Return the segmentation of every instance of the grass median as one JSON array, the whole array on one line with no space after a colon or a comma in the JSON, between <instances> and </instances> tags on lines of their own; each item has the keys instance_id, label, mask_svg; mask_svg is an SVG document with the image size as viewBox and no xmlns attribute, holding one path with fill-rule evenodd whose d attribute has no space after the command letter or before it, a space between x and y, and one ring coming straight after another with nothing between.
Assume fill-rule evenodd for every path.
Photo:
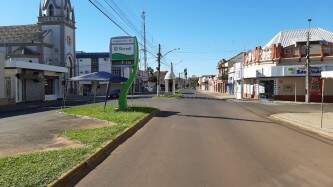
<instances>
[{"instance_id":1,"label":"grass median","mask_svg":"<svg viewBox=\"0 0 333 187\"><path fill-rule=\"evenodd\" d=\"M136 123L157 110L158 109L143 107L132 107L125 111L118 111L112 106L108 106L104 113L103 105L86 105L84 106L75 107L63 110L64 113L71 115L85 116L98 119L112 122L114 125L98 128L66 131L62 135L72 140L80 142L84 145L82 148L66 149L34 153L1 158L0 159L0 186L46 186L55 180L63 174L93 154L107 142L114 139L121 134L127 129L135 125Z\"/></svg>"}]
</instances>

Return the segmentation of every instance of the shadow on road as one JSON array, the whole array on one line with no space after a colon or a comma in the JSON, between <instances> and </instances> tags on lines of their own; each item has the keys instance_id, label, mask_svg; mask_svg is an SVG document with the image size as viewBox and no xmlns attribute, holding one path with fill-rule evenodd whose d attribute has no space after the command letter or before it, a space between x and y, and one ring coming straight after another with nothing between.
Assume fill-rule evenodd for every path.
<instances>
[{"instance_id":1,"label":"shadow on road","mask_svg":"<svg viewBox=\"0 0 333 187\"><path fill-rule=\"evenodd\" d=\"M174 116L179 114L179 112L169 111L161 111L155 116L158 117L167 117Z\"/></svg>"},{"instance_id":2,"label":"shadow on road","mask_svg":"<svg viewBox=\"0 0 333 187\"><path fill-rule=\"evenodd\" d=\"M274 123L269 121L253 120L249 119L235 118L228 117L216 116L198 115L190 115L180 114L180 112L172 111L161 111L155 116L158 117L164 117L179 116L183 117L198 118L216 119L228 120L243 121L248 122L265 123Z\"/></svg>"},{"instance_id":3,"label":"shadow on road","mask_svg":"<svg viewBox=\"0 0 333 187\"><path fill-rule=\"evenodd\" d=\"M264 123L274 123L272 122L267 121L253 120L248 119L234 118L226 117L218 116L214 116L198 115L190 115L176 114L179 116L186 117L201 118L216 119L232 120L241 121L251 122Z\"/></svg>"},{"instance_id":4,"label":"shadow on road","mask_svg":"<svg viewBox=\"0 0 333 187\"><path fill-rule=\"evenodd\" d=\"M220 98L222 99L216 98L205 96L183 96L183 99L192 99L207 100L212 100L221 101L225 101L229 99L224 99Z\"/></svg>"}]
</instances>

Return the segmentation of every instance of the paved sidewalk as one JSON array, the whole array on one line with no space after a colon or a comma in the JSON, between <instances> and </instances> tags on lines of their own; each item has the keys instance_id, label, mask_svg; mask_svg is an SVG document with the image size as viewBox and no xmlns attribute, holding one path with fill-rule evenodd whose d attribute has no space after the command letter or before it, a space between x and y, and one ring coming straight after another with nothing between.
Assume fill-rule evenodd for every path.
<instances>
[{"instance_id":1,"label":"paved sidewalk","mask_svg":"<svg viewBox=\"0 0 333 187\"><path fill-rule=\"evenodd\" d=\"M328 112L330 113L324 113L323 118L323 126L321 129L321 113L283 113L271 115L272 118L284 121L299 127L319 134L323 135L330 138L333 138L333 112Z\"/></svg>"}]
</instances>

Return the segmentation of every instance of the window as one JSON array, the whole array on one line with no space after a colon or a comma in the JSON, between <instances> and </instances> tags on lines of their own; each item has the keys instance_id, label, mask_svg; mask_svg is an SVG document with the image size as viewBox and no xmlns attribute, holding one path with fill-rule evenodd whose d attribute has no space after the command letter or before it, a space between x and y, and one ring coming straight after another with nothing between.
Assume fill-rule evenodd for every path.
<instances>
[{"instance_id":1,"label":"window","mask_svg":"<svg viewBox=\"0 0 333 187\"><path fill-rule=\"evenodd\" d=\"M49 7L49 16L54 16L54 6L51 4Z\"/></svg>"},{"instance_id":2,"label":"window","mask_svg":"<svg viewBox=\"0 0 333 187\"><path fill-rule=\"evenodd\" d=\"M119 67L112 67L112 75L117 76L121 76L121 68Z\"/></svg>"},{"instance_id":3,"label":"window","mask_svg":"<svg viewBox=\"0 0 333 187\"><path fill-rule=\"evenodd\" d=\"M91 71L92 73L100 71L99 70L99 66L98 59L97 58L93 58L92 60L91 58Z\"/></svg>"},{"instance_id":4,"label":"window","mask_svg":"<svg viewBox=\"0 0 333 187\"><path fill-rule=\"evenodd\" d=\"M54 83L53 85L54 81L53 79L47 79L45 85L45 95L53 95L54 93Z\"/></svg>"},{"instance_id":5,"label":"window","mask_svg":"<svg viewBox=\"0 0 333 187\"><path fill-rule=\"evenodd\" d=\"M5 80L5 85L6 93L5 91L6 97L6 98L10 99L11 97L11 78L10 77L6 77Z\"/></svg>"},{"instance_id":6,"label":"window","mask_svg":"<svg viewBox=\"0 0 333 187\"><path fill-rule=\"evenodd\" d=\"M69 47L72 43L71 37L69 36L68 35L66 39L67 45L69 45Z\"/></svg>"},{"instance_id":7,"label":"window","mask_svg":"<svg viewBox=\"0 0 333 187\"><path fill-rule=\"evenodd\" d=\"M71 12L69 8L67 8L67 16L66 16L68 20L71 20Z\"/></svg>"},{"instance_id":8,"label":"window","mask_svg":"<svg viewBox=\"0 0 333 187\"><path fill-rule=\"evenodd\" d=\"M291 55L292 54L292 50L290 49L285 49L284 52L286 55Z\"/></svg>"}]
</instances>

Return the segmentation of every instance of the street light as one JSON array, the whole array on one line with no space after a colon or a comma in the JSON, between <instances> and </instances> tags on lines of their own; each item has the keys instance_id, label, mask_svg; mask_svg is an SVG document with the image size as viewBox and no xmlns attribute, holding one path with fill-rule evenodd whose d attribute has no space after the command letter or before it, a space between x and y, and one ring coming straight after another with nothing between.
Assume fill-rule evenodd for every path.
<instances>
[{"instance_id":1,"label":"street light","mask_svg":"<svg viewBox=\"0 0 333 187\"><path fill-rule=\"evenodd\" d=\"M180 48L176 48L174 49L173 49L167 52L163 55L161 55L161 59L162 58L171 53L175 51L180 50Z\"/></svg>"}]
</instances>

